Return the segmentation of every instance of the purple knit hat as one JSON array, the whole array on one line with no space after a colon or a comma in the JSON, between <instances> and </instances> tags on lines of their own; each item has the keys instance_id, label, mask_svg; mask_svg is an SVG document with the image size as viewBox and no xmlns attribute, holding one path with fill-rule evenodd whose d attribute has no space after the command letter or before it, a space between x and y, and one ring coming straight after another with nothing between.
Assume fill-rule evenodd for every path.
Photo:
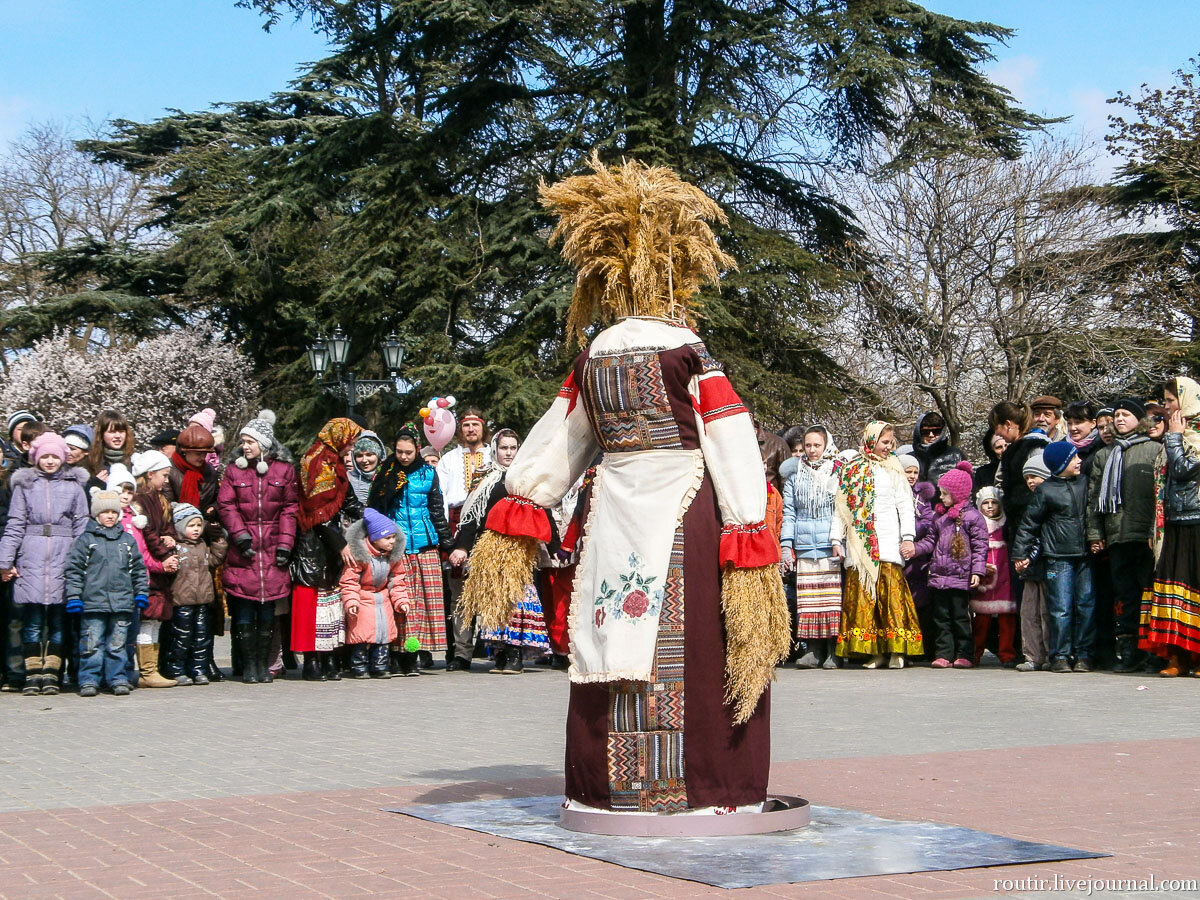
<instances>
[{"instance_id":1,"label":"purple knit hat","mask_svg":"<svg viewBox=\"0 0 1200 900\"><path fill-rule=\"evenodd\" d=\"M364 512L364 525L368 539L374 542L397 533L397 525L388 517L371 508L367 508Z\"/></svg>"},{"instance_id":2,"label":"purple knit hat","mask_svg":"<svg viewBox=\"0 0 1200 900\"><path fill-rule=\"evenodd\" d=\"M950 495L953 506L958 506L971 497L973 485L972 478L973 468L970 462L965 460L959 462L955 467L944 474L938 479L938 487L947 491Z\"/></svg>"},{"instance_id":3,"label":"purple knit hat","mask_svg":"<svg viewBox=\"0 0 1200 900\"><path fill-rule=\"evenodd\" d=\"M64 439L55 432L46 432L36 438L31 446L30 455L32 462L36 465L42 456L49 455L56 456L65 463L67 458L68 448Z\"/></svg>"}]
</instances>

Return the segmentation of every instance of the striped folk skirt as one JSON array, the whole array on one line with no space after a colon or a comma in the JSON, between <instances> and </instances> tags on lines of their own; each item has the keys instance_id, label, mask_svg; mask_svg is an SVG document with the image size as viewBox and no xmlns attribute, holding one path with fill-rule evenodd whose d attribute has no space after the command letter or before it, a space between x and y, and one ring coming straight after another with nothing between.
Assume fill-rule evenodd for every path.
<instances>
[{"instance_id":1,"label":"striped folk skirt","mask_svg":"<svg viewBox=\"0 0 1200 900\"><path fill-rule=\"evenodd\" d=\"M834 638L839 636L842 602L842 569L840 559L833 557L821 559L796 559L796 580L797 638L804 640Z\"/></svg>"},{"instance_id":2,"label":"striped folk skirt","mask_svg":"<svg viewBox=\"0 0 1200 900\"><path fill-rule=\"evenodd\" d=\"M345 644L345 625L344 610L339 588L321 589L295 584L292 594L291 625L291 649L295 652L329 652Z\"/></svg>"},{"instance_id":3,"label":"striped folk skirt","mask_svg":"<svg viewBox=\"0 0 1200 900\"><path fill-rule=\"evenodd\" d=\"M504 628L483 633L482 638L493 643L513 646L535 648L545 650L549 650L549 641L540 598L533 584L526 584L523 598L515 606L508 622Z\"/></svg>"},{"instance_id":4,"label":"striped folk skirt","mask_svg":"<svg viewBox=\"0 0 1200 900\"><path fill-rule=\"evenodd\" d=\"M410 598L410 608L408 615L396 613L397 640L393 646L400 649L408 637L416 637L420 644L420 650L431 652L446 651L447 645L443 583L440 554L436 548L428 548L415 554L405 554L409 567L407 581L407 586Z\"/></svg>"},{"instance_id":5,"label":"striped folk skirt","mask_svg":"<svg viewBox=\"0 0 1200 900\"><path fill-rule=\"evenodd\" d=\"M910 589L898 564L881 563L874 598L863 588L854 567L846 567L841 623L836 654L845 657L860 655L872 656L886 654L920 655L924 652L922 635Z\"/></svg>"},{"instance_id":6,"label":"striped folk skirt","mask_svg":"<svg viewBox=\"0 0 1200 900\"><path fill-rule=\"evenodd\" d=\"M1152 586L1143 594L1140 619L1139 648L1163 657L1180 650L1200 654L1200 525L1185 525L1173 526L1168 524L1163 535L1163 543Z\"/></svg>"}]
</instances>

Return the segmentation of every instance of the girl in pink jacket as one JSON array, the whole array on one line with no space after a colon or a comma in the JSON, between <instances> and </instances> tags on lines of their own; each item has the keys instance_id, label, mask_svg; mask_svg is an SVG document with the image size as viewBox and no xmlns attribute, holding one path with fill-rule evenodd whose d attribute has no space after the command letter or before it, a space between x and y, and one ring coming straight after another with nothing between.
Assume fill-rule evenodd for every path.
<instances>
[{"instance_id":1,"label":"girl in pink jacket","mask_svg":"<svg viewBox=\"0 0 1200 900\"><path fill-rule=\"evenodd\" d=\"M392 519L367 507L363 519L347 528L346 538L355 562L344 568L340 583L341 595L346 614L346 642L351 648L350 664L352 678L389 678L389 645L396 640L405 641L405 618L409 610L410 598L406 587L407 567L404 539ZM406 641L401 656L401 672L406 675L419 675L416 659L419 646L410 647Z\"/></svg>"}]
</instances>

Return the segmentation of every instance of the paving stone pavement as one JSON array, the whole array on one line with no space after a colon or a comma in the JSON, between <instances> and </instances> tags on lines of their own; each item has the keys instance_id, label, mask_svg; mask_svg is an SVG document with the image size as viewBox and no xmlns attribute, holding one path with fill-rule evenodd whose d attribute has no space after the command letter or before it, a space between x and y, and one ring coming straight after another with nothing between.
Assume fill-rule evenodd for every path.
<instances>
[{"instance_id":1,"label":"paving stone pavement","mask_svg":"<svg viewBox=\"0 0 1200 900\"><path fill-rule=\"evenodd\" d=\"M93 698L0 696L0 897L632 897L726 896L725 892L535 847L379 812L384 806L560 791L567 684L564 674L531 668L521 677L491 677L477 661L478 673L432 673L419 678L313 684L292 679L261 687L233 683ZM1200 783L1188 775L1200 753L1200 679L916 669L901 671L780 671L774 690L772 787L822 802L897 818L925 818L1037 840L1116 852L1110 859L765 887L737 893L748 897L1049 896L1020 886L996 891L993 880L1023 877L1200 878ZM1200 896L1193 892L1155 892L1154 897Z\"/></svg>"}]
</instances>

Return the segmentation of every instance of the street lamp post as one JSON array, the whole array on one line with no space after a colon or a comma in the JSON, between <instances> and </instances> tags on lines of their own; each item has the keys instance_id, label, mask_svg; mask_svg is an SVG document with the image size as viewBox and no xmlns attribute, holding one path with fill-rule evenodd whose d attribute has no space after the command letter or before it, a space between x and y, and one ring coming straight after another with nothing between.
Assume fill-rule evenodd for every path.
<instances>
[{"instance_id":1,"label":"street lamp post","mask_svg":"<svg viewBox=\"0 0 1200 900\"><path fill-rule=\"evenodd\" d=\"M347 369L346 365L350 350L350 340L338 326L328 338L319 337L306 348L310 366L320 385L327 390L344 396L347 403L347 415L353 415L357 403L383 391L393 390L397 395L406 394L413 386L399 374L403 365L406 349L404 344L393 332L381 341L380 348L390 379L359 379L354 371ZM320 380L332 364L334 377L325 381Z\"/></svg>"}]
</instances>

